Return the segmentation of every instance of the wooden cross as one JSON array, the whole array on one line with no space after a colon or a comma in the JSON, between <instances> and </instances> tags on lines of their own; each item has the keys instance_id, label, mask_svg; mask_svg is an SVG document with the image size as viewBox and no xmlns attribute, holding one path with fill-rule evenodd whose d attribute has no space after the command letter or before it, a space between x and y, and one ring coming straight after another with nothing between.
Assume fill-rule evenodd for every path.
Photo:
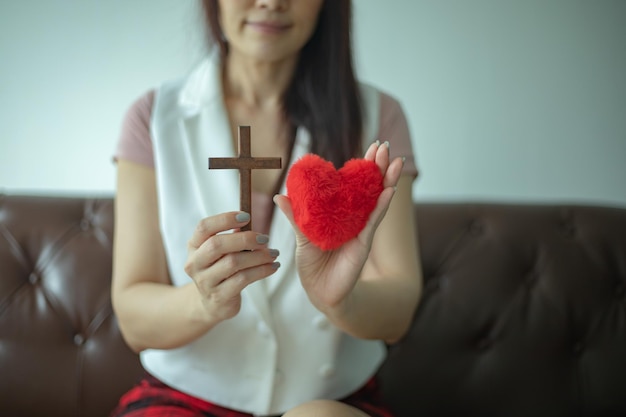
<instances>
[{"instance_id":1,"label":"wooden cross","mask_svg":"<svg viewBox=\"0 0 626 417\"><path fill-rule=\"evenodd\" d=\"M238 157L232 158L208 158L208 169L238 169L240 174L240 210L251 214L251 194L252 190L251 183L251 169L277 169L281 168L281 158L275 157L265 157L255 158L251 156L250 133L250 126L239 126L238 135ZM240 230L251 230L251 221Z\"/></svg>"}]
</instances>

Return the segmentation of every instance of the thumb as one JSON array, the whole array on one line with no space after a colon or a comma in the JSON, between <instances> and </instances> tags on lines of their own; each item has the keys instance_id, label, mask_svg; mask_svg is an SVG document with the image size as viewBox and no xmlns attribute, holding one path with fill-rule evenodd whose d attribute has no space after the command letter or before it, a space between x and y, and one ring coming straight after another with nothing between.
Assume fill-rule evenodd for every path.
<instances>
[{"instance_id":1,"label":"thumb","mask_svg":"<svg viewBox=\"0 0 626 417\"><path fill-rule=\"evenodd\" d=\"M298 226L295 221L291 204L289 197L280 194L276 194L273 198L274 202L287 218L290 223L295 234L298 245L309 243L309 239L304 235Z\"/></svg>"},{"instance_id":2,"label":"thumb","mask_svg":"<svg viewBox=\"0 0 626 417\"><path fill-rule=\"evenodd\" d=\"M370 216L366 225L359 235L359 239L363 242L367 242L368 246L371 244L375 232L378 226L384 217L395 193L395 187L386 187L379 197L375 208L370 215Z\"/></svg>"}]
</instances>

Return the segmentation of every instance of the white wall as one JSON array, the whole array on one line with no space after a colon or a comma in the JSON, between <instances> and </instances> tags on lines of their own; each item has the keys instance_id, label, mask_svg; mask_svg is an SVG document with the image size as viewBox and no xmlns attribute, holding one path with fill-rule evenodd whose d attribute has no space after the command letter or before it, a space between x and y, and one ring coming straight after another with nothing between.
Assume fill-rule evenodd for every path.
<instances>
[{"instance_id":1,"label":"white wall","mask_svg":"<svg viewBox=\"0 0 626 417\"><path fill-rule=\"evenodd\" d=\"M384 88L402 101L409 121L422 174L414 189L416 200L451 200L460 199L597 202L626 205L626 0L398 0L391 1L355 0L355 38L358 70L362 78ZM194 0L91 0L0 0L0 188L7 192L65 193L113 191L115 172L110 160L124 112L136 97L165 78L183 73L204 51Z\"/></svg>"},{"instance_id":2,"label":"white wall","mask_svg":"<svg viewBox=\"0 0 626 417\"><path fill-rule=\"evenodd\" d=\"M182 74L202 53L203 45L197 32L199 17L193 1L167 0L0 0L0 187L10 192L26 192L47 193L112 192L115 184L115 170L111 160L123 116L132 101L162 80Z\"/></svg>"}]
</instances>

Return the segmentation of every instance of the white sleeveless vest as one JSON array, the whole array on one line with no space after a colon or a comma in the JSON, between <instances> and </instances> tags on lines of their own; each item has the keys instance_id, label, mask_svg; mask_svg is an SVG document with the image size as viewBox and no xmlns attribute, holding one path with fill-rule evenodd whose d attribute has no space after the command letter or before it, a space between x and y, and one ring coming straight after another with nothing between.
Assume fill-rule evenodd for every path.
<instances>
[{"instance_id":1,"label":"white sleeveless vest","mask_svg":"<svg viewBox=\"0 0 626 417\"><path fill-rule=\"evenodd\" d=\"M226 407L259 415L279 414L303 402L320 398L341 398L357 390L374 374L384 359L386 350L382 342L356 339L338 330L310 303L297 275L294 256L295 240L290 224L280 210L276 209L273 216L268 247L279 249L281 268L267 280L252 284L243 291L241 311L235 317L219 324L200 338L184 347L168 350L146 350L139 355L145 369L167 384L189 394ZM154 148L161 230L173 285L181 285L192 282L183 269L187 254L186 244L199 220L210 215L239 209L238 174L236 170L208 170L208 157L235 156L226 112L223 102L218 58L214 55L201 63L187 78L164 84L157 91L152 114L151 129ZM373 141L378 131L379 93L372 87L361 85L364 107L364 149ZM299 127L291 161L295 161L309 151L309 133ZM250 127L254 141L254 126Z\"/></svg>"}]
</instances>

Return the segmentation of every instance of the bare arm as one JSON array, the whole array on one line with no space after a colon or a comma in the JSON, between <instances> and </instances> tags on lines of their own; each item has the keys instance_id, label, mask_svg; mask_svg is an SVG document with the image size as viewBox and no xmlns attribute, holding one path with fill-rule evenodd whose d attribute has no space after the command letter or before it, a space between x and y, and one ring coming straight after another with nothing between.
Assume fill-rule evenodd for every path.
<instances>
[{"instance_id":1,"label":"bare arm","mask_svg":"<svg viewBox=\"0 0 626 417\"><path fill-rule=\"evenodd\" d=\"M388 211L376 231L368 259L352 292L345 302L328 311L334 322L356 337L371 339L382 339L389 343L397 342L408 330L420 298L422 289L422 275L417 241L411 190L412 177L404 176L399 179L396 191Z\"/></svg>"},{"instance_id":2,"label":"bare arm","mask_svg":"<svg viewBox=\"0 0 626 417\"><path fill-rule=\"evenodd\" d=\"M114 239L112 299L114 308L119 320L121 331L126 341L133 350L139 351L149 347L161 348L176 347L194 339L210 328L210 324L204 319L198 294L193 285L188 285L178 288L171 286L159 228L155 178L154 170L140 165L121 160L118 164L118 179L115 203L115 235Z\"/></svg>"},{"instance_id":3,"label":"bare arm","mask_svg":"<svg viewBox=\"0 0 626 417\"><path fill-rule=\"evenodd\" d=\"M136 351L152 348L165 349L179 347L192 341L208 331L216 324L235 315L239 310L241 290L252 282L270 275L277 267L272 263L275 258L264 245L256 242L256 233L246 232L217 236L219 232L240 227L248 221L237 222L235 213L226 213L200 220L194 235L190 236L188 262L186 271L195 282L179 287L171 286L159 225L155 175L153 169L122 160L118 164L118 180L115 207L115 226L112 295L113 306L123 335L129 346Z\"/></svg>"},{"instance_id":4,"label":"bare arm","mask_svg":"<svg viewBox=\"0 0 626 417\"><path fill-rule=\"evenodd\" d=\"M333 251L323 251L311 244L294 223L289 199L285 196L276 196L275 201L291 222L296 234L297 245L296 256L301 282L313 304L337 326L355 337L385 340L390 343L397 341L406 333L411 322L421 294L422 278L419 262L411 193L412 177L407 176L400 178L402 163L399 157L390 163L387 144L379 146L375 144L368 149L365 158L376 162L384 176L384 189L365 229L356 237Z\"/></svg>"}]
</instances>

